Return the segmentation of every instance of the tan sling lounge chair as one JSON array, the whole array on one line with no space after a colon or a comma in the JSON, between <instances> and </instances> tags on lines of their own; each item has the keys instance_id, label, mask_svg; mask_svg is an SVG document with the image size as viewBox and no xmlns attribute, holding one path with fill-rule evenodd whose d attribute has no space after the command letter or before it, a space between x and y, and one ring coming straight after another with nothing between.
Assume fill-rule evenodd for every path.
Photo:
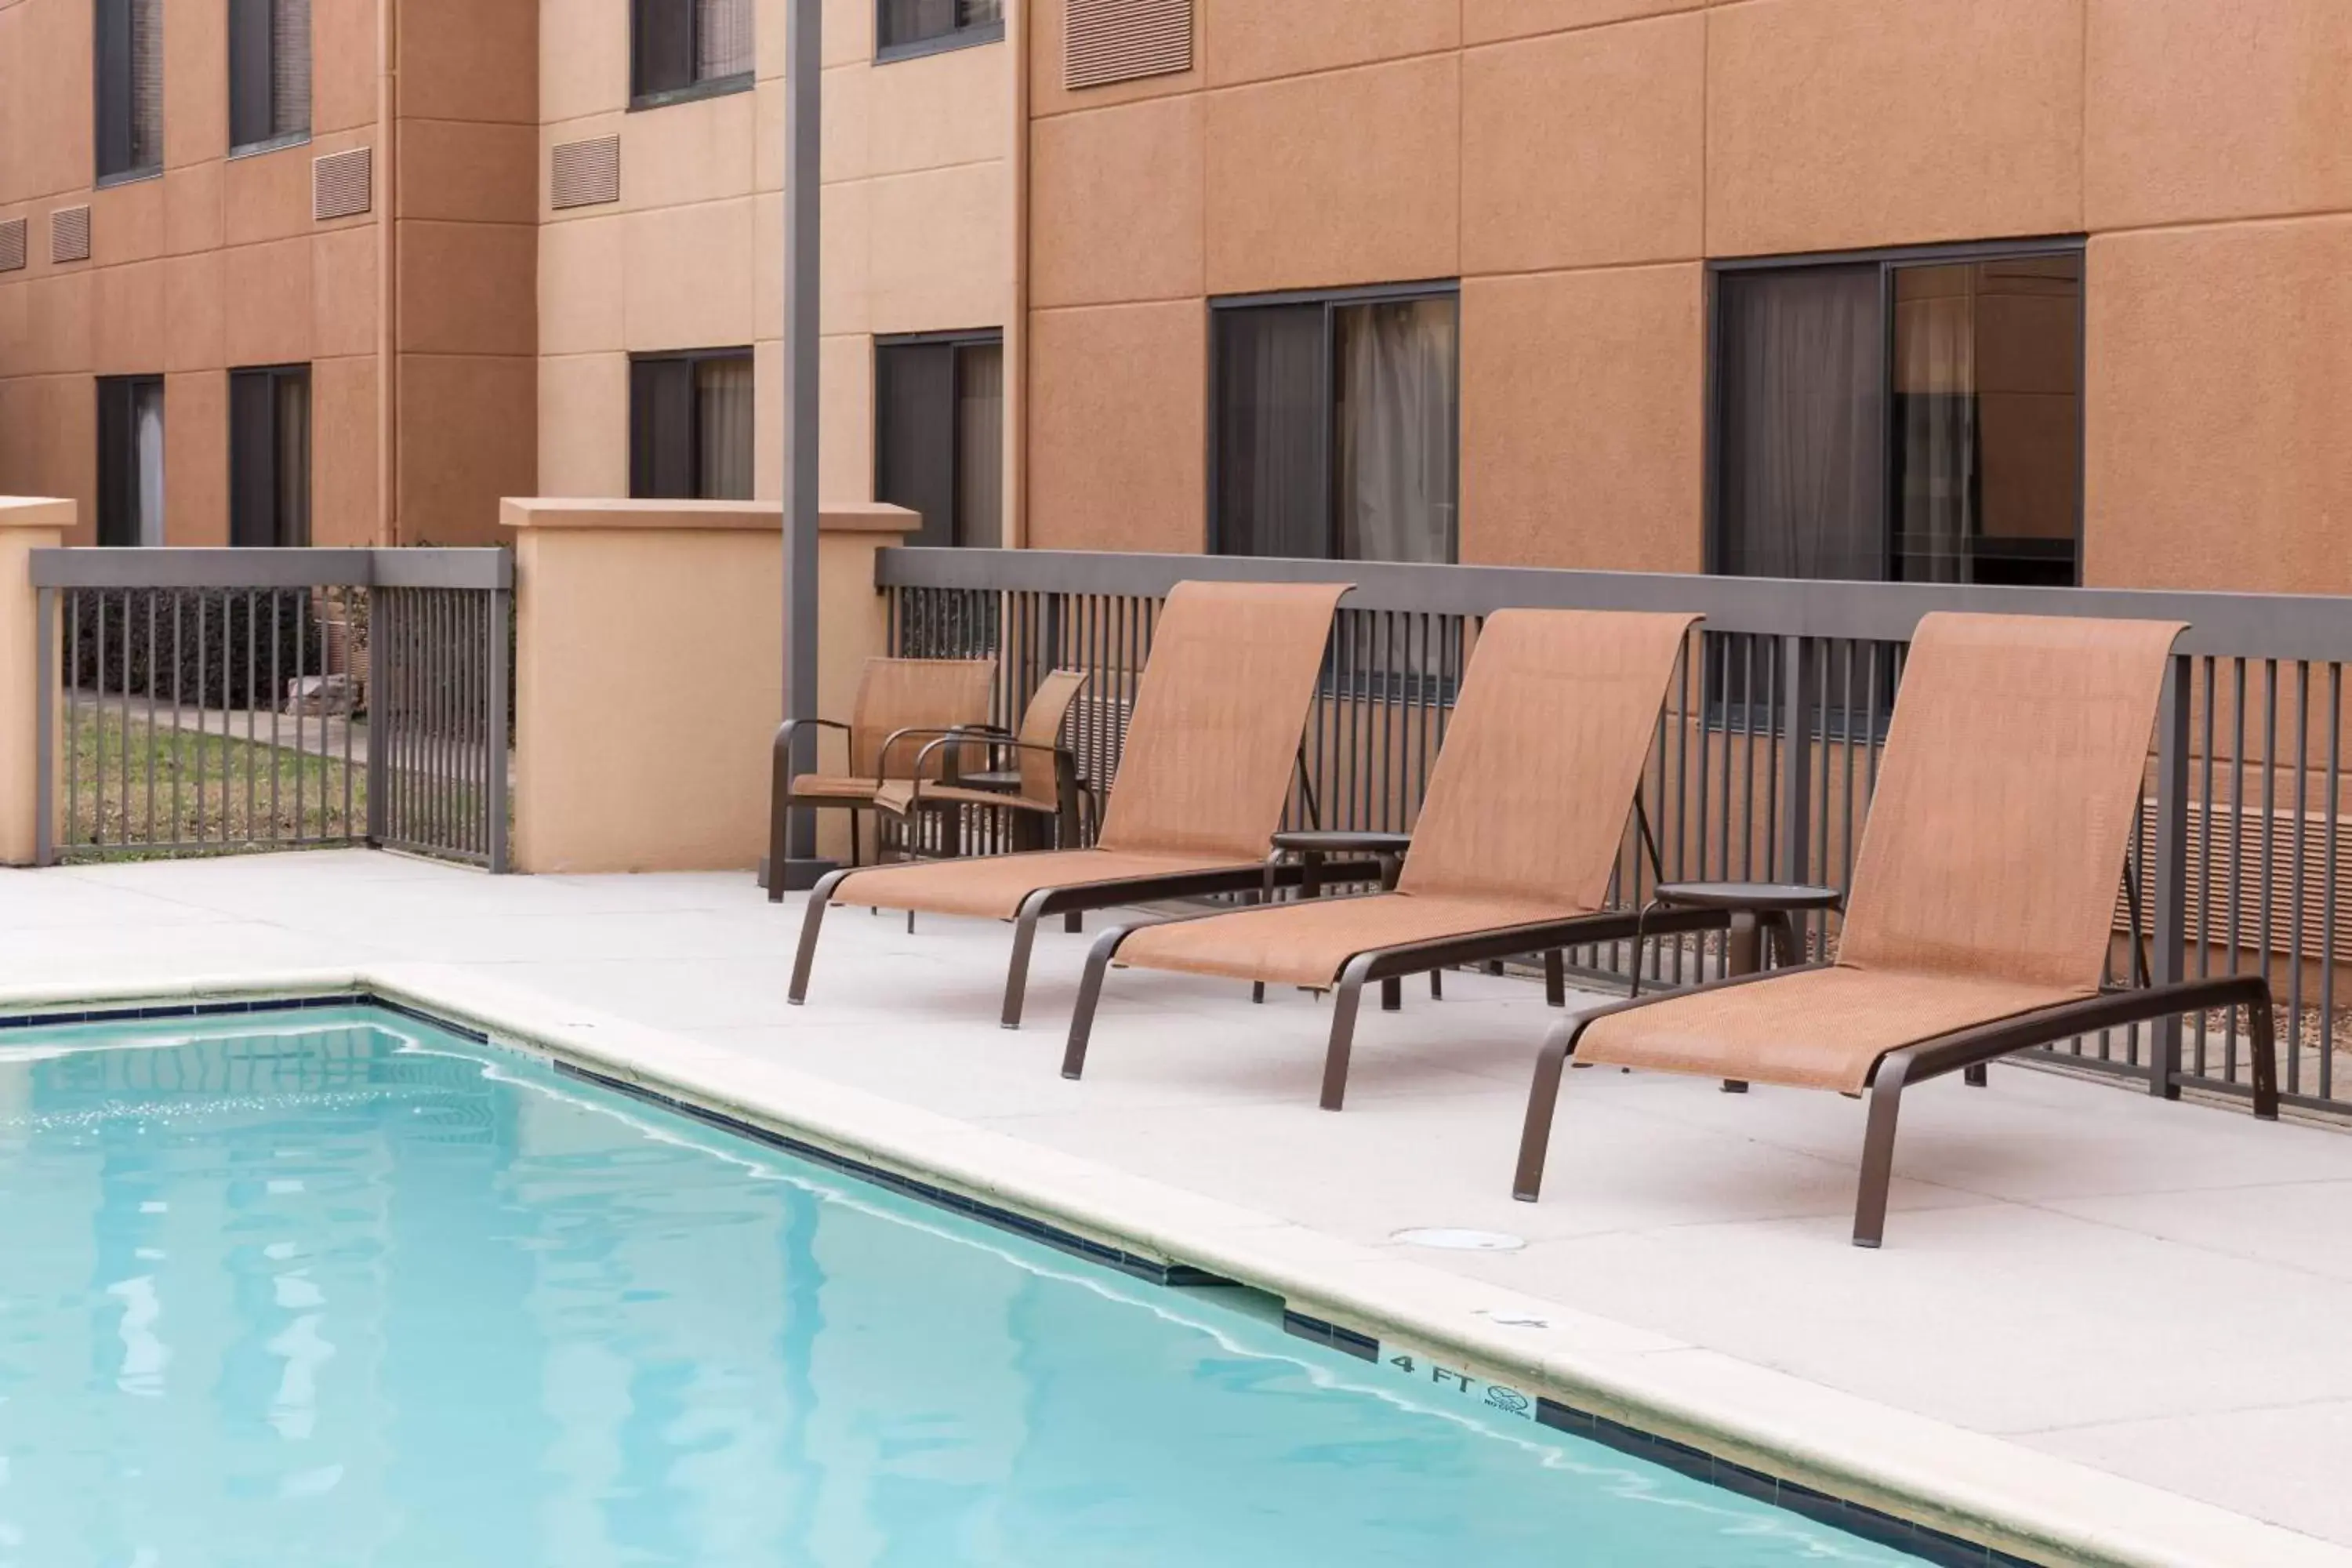
<instances>
[{"instance_id":1,"label":"tan sling lounge chair","mask_svg":"<svg viewBox=\"0 0 2352 1568\"><path fill-rule=\"evenodd\" d=\"M1937 614L1918 623L1854 871L1837 961L1774 972L1604 1008L1556 1027L1538 1060L1514 1182L1517 1198L1537 1199L1566 1062L1605 1064L1871 1095L1853 1237L1856 1246L1877 1247L1883 1232L1900 1095L1907 1083L1959 1070L1981 1086L1986 1063L2011 1052L2188 1012L2245 1006L2252 1029L2254 1114L2274 1119L2277 1104L2269 987L2254 974L2102 992L2116 900L2171 646L2182 628L2176 624Z\"/></svg>"},{"instance_id":2,"label":"tan sling lounge chair","mask_svg":"<svg viewBox=\"0 0 2352 1568\"><path fill-rule=\"evenodd\" d=\"M949 813L974 807L1011 818L1013 848L1043 848L1048 827L1063 848L1078 845L1081 786L1074 753L1061 742L1066 721L1088 678L1083 670L1055 669L1043 678L1027 706L1018 733L971 728L933 738L917 756L911 777L884 781L872 797L877 809L910 821L926 812ZM1019 783L1015 794L940 782L940 770L931 764L933 752L950 746L964 751L1013 751ZM983 735L986 745L975 749L956 737Z\"/></svg>"},{"instance_id":3,"label":"tan sling lounge chair","mask_svg":"<svg viewBox=\"0 0 2352 1568\"><path fill-rule=\"evenodd\" d=\"M1160 616L1096 847L830 872L810 893L788 997L803 1002L825 910L834 903L1012 921L1015 929L1001 1022L1018 1028L1035 926L1041 918L1153 900L1256 890L1263 885L1270 837L1280 823L1335 609L1348 584L1176 584Z\"/></svg>"},{"instance_id":4,"label":"tan sling lounge chair","mask_svg":"<svg viewBox=\"0 0 2352 1568\"><path fill-rule=\"evenodd\" d=\"M787 811L795 806L849 810L852 860L858 859L857 811L875 807L877 794L888 780L912 777L920 758L937 778L951 759L926 746L930 739L960 727L986 723L996 665L989 659L950 660L875 658L865 661L848 722L810 717L789 720L777 731L772 753L771 865L781 865L785 851ZM843 774L792 773L792 739L803 724L844 731L847 737L847 770ZM783 887L778 879L769 889L770 901L781 900Z\"/></svg>"},{"instance_id":5,"label":"tan sling lounge chair","mask_svg":"<svg viewBox=\"0 0 2352 1568\"><path fill-rule=\"evenodd\" d=\"M1340 1109L1361 990L1365 984L1454 964L1544 952L1549 1001L1564 1002L1559 948L1727 925L1728 912L1609 910L1611 885L1668 687L1696 616L1670 614L1511 610L1488 616L1475 646L1395 891L1307 900L1109 930L1092 949L1070 1031L1063 1076L1079 1077L1106 970L1112 963L1335 991L1320 1104Z\"/></svg>"}]
</instances>

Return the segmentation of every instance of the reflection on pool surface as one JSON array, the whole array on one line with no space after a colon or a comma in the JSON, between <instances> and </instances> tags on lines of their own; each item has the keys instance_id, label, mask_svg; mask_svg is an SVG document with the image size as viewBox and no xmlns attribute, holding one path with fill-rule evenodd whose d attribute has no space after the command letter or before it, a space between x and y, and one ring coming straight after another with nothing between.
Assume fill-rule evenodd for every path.
<instances>
[{"instance_id":1,"label":"reflection on pool surface","mask_svg":"<svg viewBox=\"0 0 2352 1568\"><path fill-rule=\"evenodd\" d=\"M26 1032L0 1051L0 1566L136 1568L903 1565L1340 1564L1748 1565L1909 1562L1899 1553L1500 1412L1464 1411L1361 1362L1290 1336L1251 1293L1150 1285L392 1015L360 1009Z\"/></svg>"}]
</instances>

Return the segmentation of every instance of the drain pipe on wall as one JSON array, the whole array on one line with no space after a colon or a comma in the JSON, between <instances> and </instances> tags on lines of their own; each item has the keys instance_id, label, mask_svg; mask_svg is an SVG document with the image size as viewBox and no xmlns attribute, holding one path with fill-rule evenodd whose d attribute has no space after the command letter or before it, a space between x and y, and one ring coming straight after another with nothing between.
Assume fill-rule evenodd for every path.
<instances>
[{"instance_id":1,"label":"drain pipe on wall","mask_svg":"<svg viewBox=\"0 0 2352 1568\"><path fill-rule=\"evenodd\" d=\"M1031 107L1030 0L1011 0L1007 6L1007 43L1012 67L1011 145L1006 149L1010 210L1010 288L1004 331L1004 376L1003 546L1025 549L1029 541L1027 441L1030 270L1030 112Z\"/></svg>"},{"instance_id":2,"label":"drain pipe on wall","mask_svg":"<svg viewBox=\"0 0 2352 1568\"><path fill-rule=\"evenodd\" d=\"M375 162L378 240L377 437L379 448L378 513L374 544L389 547L400 543L398 479L398 379L397 292L398 241L395 205L397 163L398 37L398 0L379 0L379 75Z\"/></svg>"}]
</instances>

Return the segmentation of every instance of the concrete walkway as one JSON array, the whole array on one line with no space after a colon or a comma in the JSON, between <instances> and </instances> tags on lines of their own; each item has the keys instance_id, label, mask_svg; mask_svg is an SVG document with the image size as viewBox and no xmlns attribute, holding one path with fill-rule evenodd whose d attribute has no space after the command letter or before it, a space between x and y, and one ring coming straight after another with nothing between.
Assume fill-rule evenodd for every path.
<instances>
[{"instance_id":1,"label":"concrete walkway","mask_svg":"<svg viewBox=\"0 0 2352 1568\"><path fill-rule=\"evenodd\" d=\"M1367 1014L1344 1114L1316 1109L1325 1005L1292 991L1254 1009L1241 986L1139 972L1115 973L1082 1084L1055 1070L1087 938L1041 931L1026 1030L1005 1034L993 1024L1007 931L996 924L835 912L805 1010L782 1000L796 903L767 905L744 876L495 879L380 854L336 853L0 873L0 985L116 986L302 966L404 961L415 973L498 979L569 1010L590 1009L817 1077L1658 1334L1822 1386L2352 1546L2352 1134L2330 1127L2256 1124L2240 1110L2175 1103L2034 1069L1996 1067L1988 1092L1942 1081L1907 1099L1885 1249L1864 1253L1846 1244L1863 1114L1854 1101L1765 1088L1729 1097L1703 1082L1595 1071L1570 1075L1542 1205L1513 1203L1507 1179L1532 1056L1551 1015L1529 983L1453 974L1443 1004L1409 984L1402 1015ZM1522 1238L1516 1251L1434 1251L1396 1238L1411 1227L1471 1227Z\"/></svg>"}]
</instances>

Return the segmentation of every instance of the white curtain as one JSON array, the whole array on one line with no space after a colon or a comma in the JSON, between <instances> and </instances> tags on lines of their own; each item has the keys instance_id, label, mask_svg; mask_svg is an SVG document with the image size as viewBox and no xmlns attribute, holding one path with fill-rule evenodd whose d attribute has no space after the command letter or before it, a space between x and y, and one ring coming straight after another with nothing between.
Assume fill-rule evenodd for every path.
<instances>
[{"instance_id":1,"label":"white curtain","mask_svg":"<svg viewBox=\"0 0 2352 1568\"><path fill-rule=\"evenodd\" d=\"M701 361L696 365L697 431L700 499L751 500L754 467L753 365L749 355Z\"/></svg>"},{"instance_id":2,"label":"white curtain","mask_svg":"<svg viewBox=\"0 0 2352 1568\"><path fill-rule=\"evenodd\" d=\"M956 367L957 393L955 544L993 549L1002 543L1003 363L1002 344L973 344L958 349Z\"/></svg>"},{"instance_id":3,"label":"white curtain","mask_svg":"<svg viewBox=\"0 0 2352 1568\"><path fill-rule=\"evenodd\" d=\"M1962 265L1898 268L1895 274L1895 385L1898 395L1897 458L1901 477L1897 549L1905 581L1958 582L1966 580L1970 541L1979 531L1975 511L1979 493L1975 346L1978 267Z\"/></svg>"},{"instance_id":4,"label":"white curtain","mask_svg":"<svg viewBox=\"0 0 2352 1568\"><path fill-rule=\"evenodd\" d=\"M1450 298L1349 306L1338 311L1337 501L1342 557L1356 560L1445 563L1454 557L1456 487L1456 305Z\"/></svg>"},{"instance_id":5,"label":"white curtain","mask_svg":"<svg viewBox=\"0 0 2352 1568\"><path fill-rule=\"evenodd\" d=\"M752 0L696 0L697 80L709 80L753 71L755 64Z\"/></svg>"},{"instance_id":6,"label":"white curtain","mask_svg":"<svg viewBox=\"0 0 2352 1568\"><path fill-rule=\"evenodd\" d=\"M133 401L132 420L137 510L135 523L137 545L151 547L164 544L164 459L163 389L159 384L140 386Z\"/></svg>"}]
</instances>

